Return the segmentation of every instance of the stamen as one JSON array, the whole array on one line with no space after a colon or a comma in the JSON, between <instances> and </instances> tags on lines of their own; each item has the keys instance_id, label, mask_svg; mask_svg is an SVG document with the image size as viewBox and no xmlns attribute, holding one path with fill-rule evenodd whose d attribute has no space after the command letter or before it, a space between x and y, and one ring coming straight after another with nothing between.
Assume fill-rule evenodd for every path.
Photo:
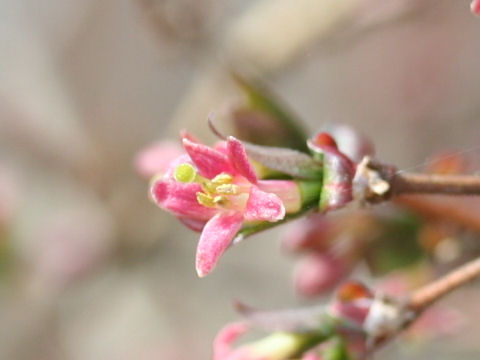
<instances>
[{"instance_id":1,"label":"stamen","mask_svg":"<svg viewBox=\"0 0 480 360\"><path fill-rule=\"evenodd\" d=\"M174 175L175 180L176 180L183 183L188 183L192 182L196 179L197 175L197 173L195 169L191 164L185 163L177 166L175 170Z\"/></svg>"},{"instance_id":2,"label":"stamen","mask_svg":"<svg viewBox=\"0 0 480 360\"><path fill-rule=\"evenodd\" d=\"M196 195L198 203L204 206L209 207L215 207L216 204L215 199L215 198L211 196L201 192L197 192Z\"/></svg>"},{"instance_id":3,"label":"stamen","mask_svg":"<svg viewBox=\"0 0 480 360\"><path fill-rule=\"evenodd\" d=\"M222 206L227 204L227 200L228 201L226 197L218 195L219 196L215 196L213 200L217 205L222 205Z\"/></svg>"},{"instance_id":4,"label":"stamen","mask_svg":"<svg viewBox=\"0 0 480 360\"><path fill-rule=\"evenodd\" d=\"M216 193L223 195L235 195L238 193L239 189L239 188L237 185L233 184L224 184L216 187Z\"/></svg>"},{"instance_id":5,"label":"stamen","mask_svg":"<svg viewBox=\"0 0 480 360\"><path fill-rule=\"evenodd\" d=\"M224 173L222 173L216 176L211 180L213 184L218 185L230 184L233 180L233 178L230 174Z\"/></svg>"}]
</instances>

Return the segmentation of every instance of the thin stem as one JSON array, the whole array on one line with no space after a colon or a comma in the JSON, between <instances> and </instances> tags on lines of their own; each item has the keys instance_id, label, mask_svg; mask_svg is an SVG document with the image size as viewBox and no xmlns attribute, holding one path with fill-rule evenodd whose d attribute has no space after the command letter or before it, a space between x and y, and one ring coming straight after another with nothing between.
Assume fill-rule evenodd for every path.
<instances>
[{"instance_id":1,"label":"thin stem","mask_svg":"<svg viewBox=\"0 0 480 360\"><path fill-rule=\"evenodd\" d=\"M376 341L372 349L366 355L370 355L377 350L391 341L403 331L413 324L427 308L448 294L465 284L480 276L480 257L463 265L441 278L431 283L426 285L413 293L410 297L406 304L406 308L413 311L413 316L406 318L405 321L399 329L388 336L380 338Z\"/></svg>"},{"instance_id":2,"label":"thin stem","mask_svg":"<svg viewBox=\"0 0 480 360\"><path fill-rule=\"evenodd\" d=\"M409 306L412 310L421 311L432 304L459 287L467 283L480 276L480 258L478 258L465 264L439 279L423 287L412 294L409 301Z\"/></svg>"},{"instance_id":3,"label":"thin stem","mask_svg":"<svg viewBox=\"0 0 480 360\"><path fill-rule=\"evenodd\" d=\"M438 194L461 195L480 195L480 176L464 175L437 175L427 174L403 173L395 175L392 181L392 195L409 194Z\"/></svg>"}]
</instances>

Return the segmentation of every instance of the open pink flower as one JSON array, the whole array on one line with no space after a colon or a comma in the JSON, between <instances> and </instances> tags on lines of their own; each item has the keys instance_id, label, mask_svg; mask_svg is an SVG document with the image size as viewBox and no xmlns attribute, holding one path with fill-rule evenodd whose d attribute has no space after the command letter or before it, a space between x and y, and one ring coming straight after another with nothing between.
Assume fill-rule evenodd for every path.
<instances>
[{"instance_id":1,"label":"open pink flower","mask_svg":"<svg viewBox=\"0 0 480 360\"><path fill-rule=\"evenodd\" d=\"M202 232L197 248L196 263L197 274L201 277L207 275L216 265L220 256L226 250L244 222L268 221L275 222L284 218L286 212L297 212L301 206L301 196L297 185L294 181L274 180L259 180L241 142L230 136L227 141L212 148L187 138L183 138L183 145L188 155L183 155L173 161L162 179L154 182L151 189L151 195L158 205L171 212L192 229Z\"/></svg>"}]
</instances>

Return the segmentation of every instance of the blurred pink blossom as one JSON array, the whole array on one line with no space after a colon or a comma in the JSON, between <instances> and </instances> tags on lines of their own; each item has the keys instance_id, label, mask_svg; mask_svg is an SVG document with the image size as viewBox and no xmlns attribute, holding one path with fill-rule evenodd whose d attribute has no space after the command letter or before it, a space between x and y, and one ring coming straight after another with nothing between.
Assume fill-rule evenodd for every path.
<instances>
[{"instance_id":1,"label":"blurred pink blossom","mask_svg":"<svg viewBox=\"0 0 480 360\"><path fill-rule=\"evenodd\" d=\"M308 296L314 296L325 293L332 290L347 273L348 271L345 264L341 259L329 254L319 253L314 253L302 261L299 265L295 273L294 281L296 289L300 294Z\"/></svg>"},{"instance_id":2,"label":"blurred pink blossom","mask_svg":"<svg viewBox=\"0 0 480 360\"><path fill-rule=\"evenodd\" d=\"M473 0L471 3L471 11L476 15L480 16L480 0Z\"/></svg>"},{"instance_id":3,"label":"blurred pink blossom","mask_svg":"<svg viewBox=\"0 0 480 360\"><path fill-rule=\"evenodd\" d=\"M167 170L170 162L179 156L183 153L181 146L176 142L168 140L165 140L154 143L143 149L137 154L134 160L134 165L137 172L143 177L148 178L160 173L160 174Z\"/></svg>"},{"instance_id":4,"label":"blurred pink blossom","mask_svg":"<svg viewBox=\"0 0 480 360\"><path fill-rule=\"evenodd\" d=\"M42 226L37 233L37 246L32 257L32 262L36 276L46 285L56 287L66 285L84 275L98 264L106 256L111 245L112 228L108 216L95 209L82 210L78 209L73 209L60 212L55 212L42 222Z\"/></svg>"}]
</instances>

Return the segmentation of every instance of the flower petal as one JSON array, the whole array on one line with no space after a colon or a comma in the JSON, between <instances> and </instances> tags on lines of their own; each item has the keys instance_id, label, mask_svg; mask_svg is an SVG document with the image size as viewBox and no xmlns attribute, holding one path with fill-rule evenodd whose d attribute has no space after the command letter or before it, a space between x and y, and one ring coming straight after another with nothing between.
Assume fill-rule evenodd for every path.
<instances>
[{"instance_id":1,"label":"flower petal","mask_svg":"<svg viewBox=\"0 0 480 360\"><path fill-rule=\"evenodd\" d=\"M154 182L151 188L151 195L153 199L158 205L166 210L171 212L177 216L183 217L187 217L199 220L206 220L212 217L217 211L215 208L211 208L205 207L198 203L196 197L196 193L202 190L201 185L197 183L181 183L173 181L161 181Z\"/></svg>"},{"instance_id":2,"label":"flower petal","mask_svg":"<svg viewBox=\"0 0 480 360\"><path fill-rule=\"evenodd\" d=\"M245 220L252 221L260 220L273 222L281 220L285 217L285 208L280 198L276 195L272 193L268 193L261 190L255 186L251 186L250 193L244 215Z\"/></svg>"},{"instance_id":3,"label":"flower petal","mask_svg":"<svg viewBox=\"0 0 480 360\"><path fill-rule=\"evenodd\" d=\"M201 175L210 179L223 172L232 173L232 168L228 160L227 156L212 148L202 144L193 142L186 138L184 138L182 142L185 149L198 169Z\"/></svg>"},{"instance_id":4,"label":"flower petal","mask_svg":"<svg viewBox=\"0 0 480 360\"><path fill-rule=\"evenodd\" d=\"M254 169L247 156L245 148L243 144L237 139L231 136L227 139L227 148L228 156L235 169L243 176L252 183L256 184L258 180Z\"/></svg>"},{"instance_id":5,"label":"flower petal","mask_svg":"<svg viewBox=\"0 0 480 360\"><path fill-rule=\"evenodd\" d=\"M232 350L232 343L234 342L241 336L248 331L249 327L246 323L240 322L228 324L223 328L222 328L215 338L213 345L213 349L214 353L213 358L215 360L224 360L227 356L231 354Z\"/></svg>"},{"instance_id":6,"label":"flower petal","mask_svg":"<svg viewBox=\"0 0 480 360\"><path fill-rule=\"evenodd\" d=\"M203 277L210 273L216 265L220 257L230 244L236 234L241 228L243 220L243 215L239 212L232 212L228 213L219 213L208 221L203 230L197 247L196 262L196 269L199 277Z\"/></svg>"},{"instance_id":7,"label":"flower petal","mask_svg":"<svg viewBox=\"0 0 480 360\"><path fill-rule=\"evenodd\" d=\"M480 0L473 0L471 3L471 10L473 14L478 15L480 16Z\"/></svg>"},{"instance_id":8,"label":"flower petal","mask_svg":"<svg viewBox=\"0 0 480 360\"><path fill-rule=\"evenodd\" d=\"M179 217L178 219L186 226L190 229L197 232L201 232L203 229L207 221L195 219L187 217Z\"/></svg>"},{"instance_id":9,"label":"flower petal","mask_svg":"<svg viewBox=\"0 0 480 360\"><path fill-rule=\"evenodd\" d=\"M294 213L298 212L301 208L302 204L302 199L299 187L294 181L284 180L259 180L257 184L258 188L269 193L273 193L279 197L284 205L287 213Z\"/></svg>"},{"instance_id":10,"label":"flower petal","mask_svg":"<svg viewBox=\"0 0 480 360\"><path fill-rule=\"evenodd\" d=\"M170 162L179 156L184 152L177 142L169 141L159 141L141 150L135 157L134 164L136 171L142 176L147 178L159 173L164 173L168 168Z\"/></svg>"}]
</instances>

